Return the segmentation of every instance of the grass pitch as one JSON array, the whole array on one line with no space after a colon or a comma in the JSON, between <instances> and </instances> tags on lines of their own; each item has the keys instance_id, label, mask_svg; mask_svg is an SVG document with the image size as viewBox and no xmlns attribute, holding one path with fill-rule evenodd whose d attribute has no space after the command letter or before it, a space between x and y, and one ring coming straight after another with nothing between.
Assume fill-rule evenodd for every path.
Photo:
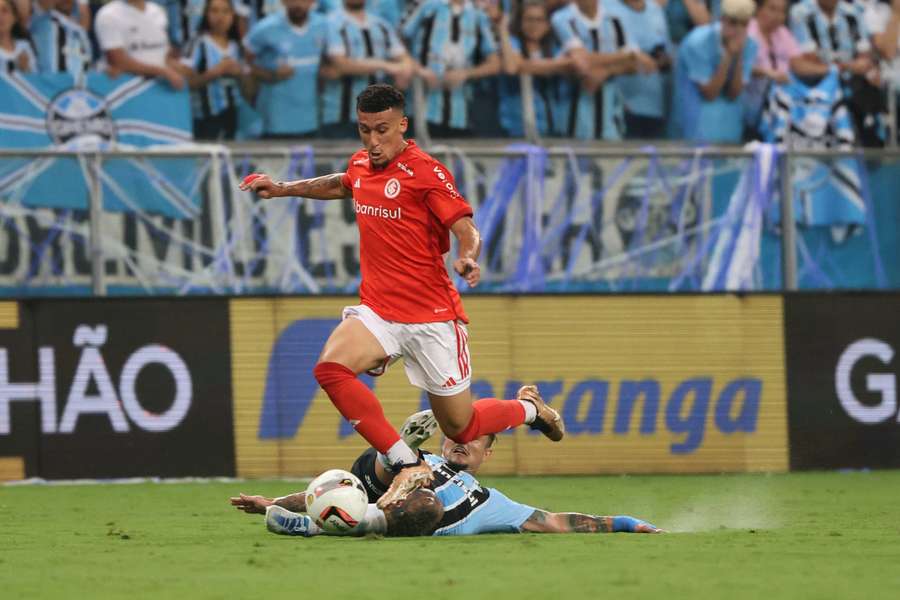
<instances>
[{"instance_id":1,"label":"grass pitch","mask_svg":"<svg viewBox=\"0 0 900 600\"><path fill-rule=\"evenodd\" d=\"M655 598L900 598L900 472L726 476L484 478L514 499L551 510L634 515L672 531L666 535L505 535L418 539L287 538L265 532L261 516L246 516L227 505L227 497L240 491L277 496L305 486L299 483L271 482L0 487L0 597L7 598L354 598Z\"/></svg>"}]
</instances>

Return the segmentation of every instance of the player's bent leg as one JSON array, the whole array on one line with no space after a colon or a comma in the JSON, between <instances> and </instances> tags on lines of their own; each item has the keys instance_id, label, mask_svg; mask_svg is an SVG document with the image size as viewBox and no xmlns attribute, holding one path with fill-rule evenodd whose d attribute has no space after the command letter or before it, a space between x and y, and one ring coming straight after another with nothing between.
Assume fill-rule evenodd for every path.
<instances>
[{"instance_id":1,"label":"player's bent leg","mask_svg":"<svg viewBox=\"0 0 900 600\"><path fill-rule=\"evenodd\" d=\"M428 392L432 408L442 430L449 438L458 443L467 443L483 435L495 434L530 422L535 429L537 407L533 406L530 420L527 408L532 408L531 398L520 398L516 400L504 400L493 398L483 398L472 402L469 389L449 397Z\"/></svg>"},{"instance_id":2,"label":"player's bent leg","mask_svg":"<svg viewBox=\"0 0 900 600\"><path fill-rule=\"evenodd\" d=\"M374 393L358 378L358 374L382 364L388 355L380 342L359 318L348 318L341 322L329 338L314 369L314 375L340 413L375 449L389 457L391 462L403 465L418 463L418 456L401 439L396 430L385 417L382 407Z\"/></svg>"}]
</instances>

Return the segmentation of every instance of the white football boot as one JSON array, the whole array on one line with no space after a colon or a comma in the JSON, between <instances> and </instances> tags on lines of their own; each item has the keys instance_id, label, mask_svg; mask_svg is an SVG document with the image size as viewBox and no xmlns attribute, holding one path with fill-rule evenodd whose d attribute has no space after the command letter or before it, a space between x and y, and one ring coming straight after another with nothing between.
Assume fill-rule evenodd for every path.
<instances>
[{"instance_id":1,"label":"white football boot","mask_svg":"<svg viewBox=\"0 0 900 600\"><path fill-rule=\"evenodd\" d=\"M400 435L403 440L411 449L415 451L433 435L438 430L438 423L431 410L427 409L413 414L408 417L399 431Z\"/></svg>"}]
</instances>

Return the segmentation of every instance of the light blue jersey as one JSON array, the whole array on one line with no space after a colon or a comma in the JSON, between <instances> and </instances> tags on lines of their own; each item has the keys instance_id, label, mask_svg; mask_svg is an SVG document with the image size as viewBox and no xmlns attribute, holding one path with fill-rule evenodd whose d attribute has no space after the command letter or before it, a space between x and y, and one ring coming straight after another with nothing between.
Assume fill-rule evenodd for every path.
<instances>
[{"instance_id":1,"label":"light blue jersey","mask_svg":"<svg viewBox=\"0 0 900 600\"><path fill-rule=\"evenodd\" d=\"M468 0L461 6L454 5L444 0L426 0L415 11L404 24L402 31L404 37L411 40L411 55L418 61L432 70L441 78L450 69L470 68L479 64L487 57L497 52L497 47L487 15ZM472 85L468 82L453 90L438 89L429 91L427 97L427 119L429 123L462 130L469 128L468 104L472 96Z\"/></svg>"},{"instance_id":2,"label":"light blue jersey","mask_svg":"<svg viewBox=\"0 0 900 600\"><path fill-rule=\"evenodd\" d=\"M257 64L263 68L274 71L283 63L293 67L293 74L289 79L271 83L262 83L256 107L263 119L263 133L267 135L299 135L314 133L319 127L317 93L317 78L322 55L325 49L328 29L326 18L319 14L311 12L302 27L293 26L283 12L270 15L255 25L249 32L244 41L245 46L253 53Z\"/></svg>"},{"instance_id":3,"label":"light blue jersey","mask_svg":"<svg viewBox=\"0 0 900 600\"><path fill-rule=\"evenodd\" d=\"M471 535L485 533L517 533L521 531L522 524L535 512L535 508L512 501L496 489L482 487L475 477L465 471L456 471L450 468L444 458L431 454L426 454L425 459L432 468L435 478L431 486L444 508L444 515L433 534L437 536L460 535Z\"/></svg>"},{"instance_id":4,"label":"light blue jersey","mask_svg":"<svg viewBox=\"0 0 900 600\"><path fill-rule=\"evenodd\" d=\"M77 77L90 69L91 47L89 39L83 28L76 22L55 10L49 11L36 11L32 17L29 29L37 51L37 71L43 73L69 73Z\"/></svg>"},{"instance_id":5,"label":"light blue jersey","mask_svg":"<svg viewBox=\"0 0 900 600\"><path fill-rule=\"evenodd\" d=\"M396 32L388 22L375 15L367 13L362 23L344 11L340 10L330 16L328 22L328 38L326 54L330 57L338 56L356 59L370 59L393 60L403 56L405 51ZM386 76L381 73L373 76L346 76L336 80L326 80L322 96L322 123L328 125L338 123L356 123L355 99L369 84L385 82Z\"/></svg>"},{"instance_id":6,"label":"light blue jersey","mask_svg":"<svg viewBox=\"0 0 900 600\"><path fill-rule=\"evenodd\" d=\"M671 56L673 51L665 15L661 6L654 0L645 0L644 10L638 12L620 0L609 0L605 6L609 14L616 17L621 21L628 45L637 48L651 56L658 50L663 50ZM614 80L622 96L625 107L628 112L646 117L661 118L666 114L665 91L665 75L657 71L653 73L625 75L618 76Z\"/></svg>"},{"instance_id":7,"label":"light blue jersey","mask_svg":"<svg viewBox=\"0 0 900 600\"><path fill-rule=\"evenodd\" d=\"M619 91L613 80L609 80L595 93L586 92L576 80L569 80L564 87L565 100L568 104L561 134L580 139L594 139L621 140L624 130L624 109ZM551 18L551 25L564 51L581 48L594 53L610 53L625 48L628 44L624 29L617 16L604 14L599 2L595 18L591 19L582 13L576 4L571 3L556 11Z\"/></svg>"},{"instance_id":8,"label":"light blue jersey","mask_svg":"<svg viewBox=\"0 0 900 600\"><path fill-rule=\"evenodd\" d=\"M718 97L710 101L703 98L698 87L707 83L714 75L723 57L723 49L721 39L721 22L716 22L695 28L683 41L678 51L676 64L675 115L678 121L681 136L690 141L717 143L738 143L742 140L744 103L741 95L734 99L727 98L726 92L731 73ZM756 41L748 37L743 48L742 73L744 83L749 82L757 51Z\"/></svg>"},{"instance_id":9,"label":"light blue jersey","mask_svg":"<svg viewBox=\"0 0 900 600\"><path fill-rule=\"evenodd\" d=\"M237 109L240 93L237 81L231 77L220 77L208 83L205 87L192 91L192 110L194 119L203 119L220 114L229 109ZM230 58L236 61L241 61L240 50L237 41L229 40L226 48L220 47L209 35L204 33L190 41L185 51L182 63L194 70L197 74L202 74L220 63L226 58Z\"/></svg>"}]
</instances>

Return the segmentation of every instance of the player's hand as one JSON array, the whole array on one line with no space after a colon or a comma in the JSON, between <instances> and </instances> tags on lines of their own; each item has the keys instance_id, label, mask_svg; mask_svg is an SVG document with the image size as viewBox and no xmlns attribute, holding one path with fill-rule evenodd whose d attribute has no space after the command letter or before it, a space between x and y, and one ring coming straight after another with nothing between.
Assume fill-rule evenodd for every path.
<instances>
[{"instance_id":1,"label":"player's hand","mask_svg":"<svg viewBox=\"0 0 900 600\"><path fill-rule=\"evenodd\" d=\"M658 70L658 66L655 60L649 55L638 50L635 54L635 67L638 72L643 74L656 72Z\"/></svg>"},{"instance_id":2,"label":"player's hand","mask_svg":"<svg viewBox=\"0 0 900 600\"><path fill-rule=\"evenodd\" d=\"M275 77L277 81L283 81L291 78L294 73L294 68L287 64L280 64L275 71Z\"/></svg>"},{"instance_id":3,"label":"player's hand","mask_svg":"<svg viewBox=\"0 0 900 600\"><path fill-rule=\"evenodd\" d=\"M252 496L241 493L238 497L230 497L230 503L238 509L249 514L265 514L266 508L274 503L274 501L266 497L255 495Z\"/></svg>"},{"instance_id":4,"label":"player's hand","mask_svg":"<svg viewBox=\"0 0 900 600\"><path fill-rule=\"evenodd\" d=\"M161 75L173 89L178 90L182 89L184 87L185 83L184 77L179 73L173 69L165 67Z\"/></svg>"},{"instance_id":5,"label":"player's hand","mask_svg":"<svg viewBox=\"0 0 900 600\"><path fill-rule=\"evenodd\" d=\"M460 258L454 261L453 266L454 270L467 281L470 287L476 287L480 279L480 267L476 261L470 258Z\"/></svg>"},{"instance_id":6,"label":"player's hand","mask_svg":"<svg viewBox=\"0 0 900 600\"><path fill-rule=\"evenodd\" d=\"M30 71L29 58L27 54L23 52L18 55L16 59L17 68L21 71L26 73Z\"/></svg>"},{"instance_id":7,"label":"player's hand","mask_svg":"<svg viewBox=\"0 0 900 600\"><path fill-rule=\"evenodd\" d=\"M443 84L446 89L451 90L455 89L462 85L468 79L468 74L466 69L449 69L444 75L443 80Z\"/></svg>"},{"instance_id":8,"label":"player's hand","mask_svg":"<svg viewBox=\"0 0 900 600\"><path fill-rule=\"evenodd\" d=\"M271 180L270 176L259 173L252 173L244 178L239 186L240 190L245 191L249 191L257 194L262 198L266 199L279 196L279 192L281 188L280 184Z\"/></svg>"},{"instance_id":9,"label":"player's hand","mask_svg":"<svg viewBox=\"0 0 900 600\"><path fill-rule=\"evenodd\" d=\"M217 65L219 76L232 76L236 77L242 74L242 68L239 62L230 57L226 57Z\"/></svg>"}]
</instances>

